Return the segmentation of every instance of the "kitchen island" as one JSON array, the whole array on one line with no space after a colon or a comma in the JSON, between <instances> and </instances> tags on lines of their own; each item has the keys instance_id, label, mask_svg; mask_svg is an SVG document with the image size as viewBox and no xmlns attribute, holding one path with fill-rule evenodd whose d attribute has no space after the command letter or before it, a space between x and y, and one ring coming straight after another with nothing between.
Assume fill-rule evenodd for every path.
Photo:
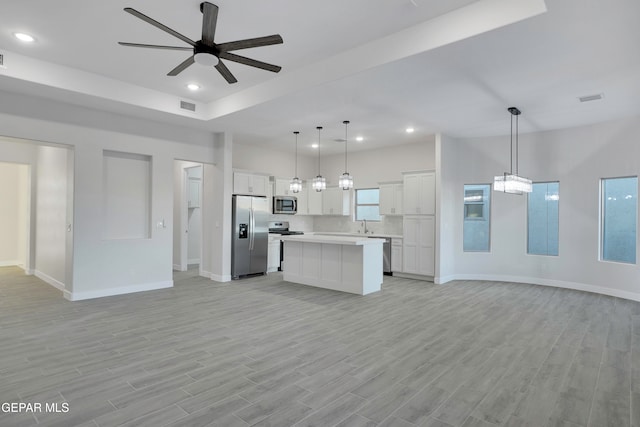
<instances>
[{"instance_id":1,"label":"kitchen island","mask_svg":"<svg viewBox=\"0 0 640 427\"><path fill-rule=\"evenodd\" d=\"M284 243L283 278L286 281L362 295L366 295L380 290L383 278L382 251L383 239L360 237L316 235L297 235L293 236L282 236L281 239Z\"/></svg>"}]
</instances>

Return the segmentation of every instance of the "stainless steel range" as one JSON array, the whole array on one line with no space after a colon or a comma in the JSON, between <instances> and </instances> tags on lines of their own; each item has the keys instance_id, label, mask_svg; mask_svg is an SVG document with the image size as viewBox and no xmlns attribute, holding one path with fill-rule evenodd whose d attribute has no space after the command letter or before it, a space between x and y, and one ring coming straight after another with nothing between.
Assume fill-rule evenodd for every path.
<instances>
[{"instance_id":1,"label":"stainless steel range","mask_svg":"<svg viewBox=\"0 0 640 427\"><path fill-rule=\"evenodd\" d=\"M289 221L281 221L279 222L269 222L268 225L269 234L292 235L302 235L305 233L301 231L294 231L289 229ZM277 271L282 271L282 265L284 252L283 247L284 245L282 241L280 243L280 265Z\"/></svg>"}]
</instances>

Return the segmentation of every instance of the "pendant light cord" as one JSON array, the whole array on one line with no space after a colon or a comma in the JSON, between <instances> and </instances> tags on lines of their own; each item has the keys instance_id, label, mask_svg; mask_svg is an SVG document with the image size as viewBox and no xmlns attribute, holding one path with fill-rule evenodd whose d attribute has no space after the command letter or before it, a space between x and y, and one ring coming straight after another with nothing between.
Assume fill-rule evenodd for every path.
<instances>
[{"instance_id":1,"label":"pendant light cord","mask_svg":"<svg viewBox=\"0 0 640 427\"><path fill-rule=\"evenodd\" d=\"M323 127L319 126L317 127L318 133L318 176L322 176L320 174L320 132L322 128Z\"/></svg>"},{"instance_id":2,"label":"pendant light cord","mask_svg":"<svg viewBox=\"0 0 640 427\"><path fill-rule=\"evenodd\" d=\"M510 132L510 174L513 175L513 163L514 165L513 158L513 115L511 115L511 119L510 123L511 127Z\"/></svg>"},{"instance_id":3,"label":"pendant light cord","mask_svg":"<svg viewBox=\"0 0 640 427\"><path fill-rule=\"evenodd\" d=\"M518 119L518 115L516 115L516 175L520 174L519 173L519 143L518 138L519 132Z\"/></svg>"},{"instance_id":4,"label":"pendant light cord","mask_svg":"<svg viewBox=\"0 0 640 427\"><path fill-rule=\"evenodd\" d=\"M347 172L347 153L348 135L347 130L349 122L350 121L345 121L343 122L345 125L345 169L344 169L346 174Z\"/></svg>"},{"instance_id":5,"label":"pendant light cord","mask_svg":"<svg viewBox=\"0 0 640 427\"><path fill-rule=\"evenodd\" d=\"M298 177L297 168L298 150L298 137L299 131L295 131L293 132L295 135L295 175L296 179Z\"/></svg>"}]
</instances>

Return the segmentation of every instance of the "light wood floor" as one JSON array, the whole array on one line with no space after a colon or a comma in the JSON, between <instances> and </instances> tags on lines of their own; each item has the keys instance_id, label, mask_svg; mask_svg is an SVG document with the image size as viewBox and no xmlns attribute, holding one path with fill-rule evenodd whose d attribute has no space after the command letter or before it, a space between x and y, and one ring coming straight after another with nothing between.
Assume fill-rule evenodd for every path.
<instances>
[{"instance_id":1,"label":"light wood floor","mask_svg":"<svg viewBox=\"0 0 640 427\"><path fill-rule=\"evenodd\" d=\"M0 268L0 403L14 402L43 403L43 413L0 413L0 426L207 426L403 426L455 427L604 426L640 426L640 304L610 297L531 285L488 282L456 282L441 286L386 276L382 292L363 297L282 282L279 274L221 284L179 273L175 288L73 303L62 299L60 292L15 268ZM68 413L45 413L45 403L69 403Z\"/></svg>"}]
</instances>

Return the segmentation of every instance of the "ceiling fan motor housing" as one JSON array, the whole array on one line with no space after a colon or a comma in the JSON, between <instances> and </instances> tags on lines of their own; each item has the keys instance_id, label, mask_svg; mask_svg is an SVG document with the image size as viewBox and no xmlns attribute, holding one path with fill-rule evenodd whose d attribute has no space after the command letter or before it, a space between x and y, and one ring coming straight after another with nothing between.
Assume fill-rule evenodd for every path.
<instances>
[{"instance_id":1,"label":"ceiling fan motor housing","mask_svg":"<svg viewBox=\"0 0 640 427\"><path fill-rule=\"evenodd\" d=\"M194 50L194 58L195 62L201 65L208 66L216 66L219 61L218 54L219 56L219 51L214 47L205 45L202 41L197 41Z\"/></svg>"}]
</instances>

